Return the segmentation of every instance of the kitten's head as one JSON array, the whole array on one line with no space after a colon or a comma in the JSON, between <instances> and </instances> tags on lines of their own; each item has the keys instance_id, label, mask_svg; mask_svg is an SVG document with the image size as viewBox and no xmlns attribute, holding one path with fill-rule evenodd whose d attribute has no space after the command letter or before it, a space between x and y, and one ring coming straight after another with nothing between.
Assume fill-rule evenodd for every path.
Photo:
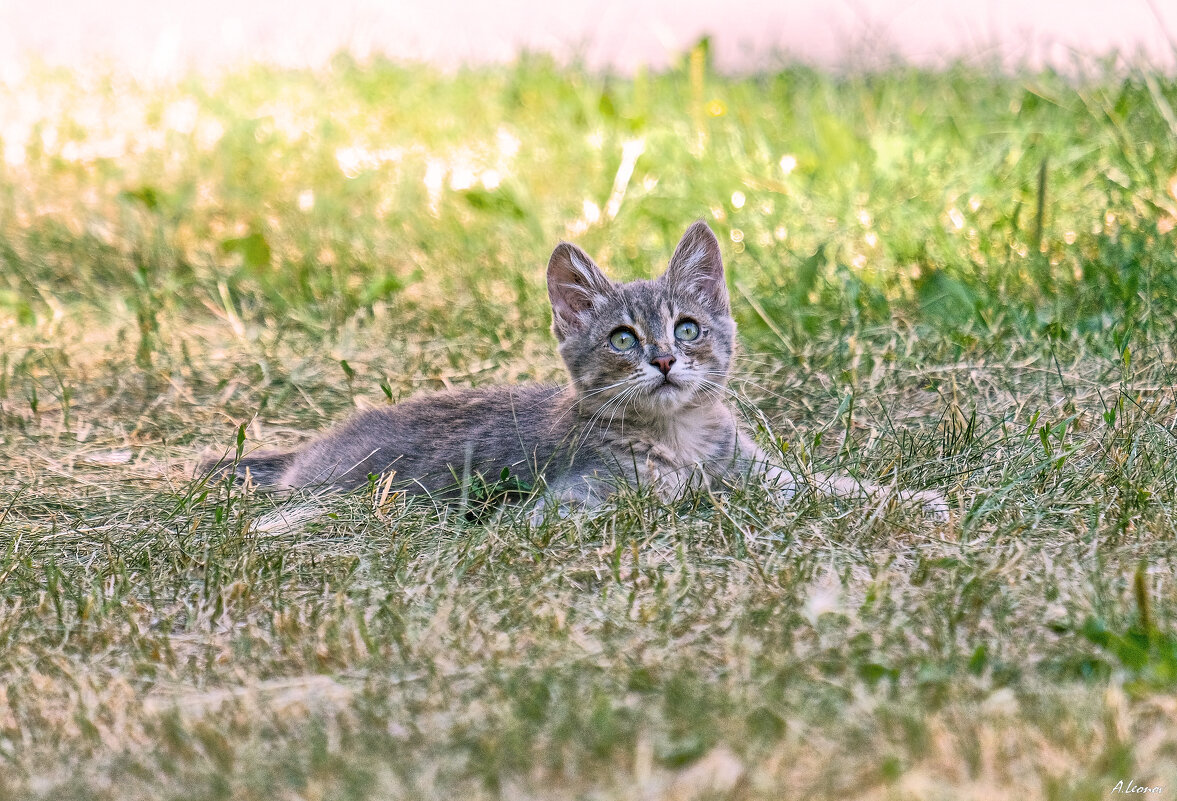
<instances>
[{"instance_id":1,"label":"kitten's head","mask_svg":"<svg viewBox=\"0 0 1177 801\"><path fill-rule=\"evenodd\" d=\"M713 402L726 381L732 358L735 333L718 242L706 223L698 220L684 234L665 272L656 279L620 284L611 282L589 256L571 243L560 243L552 254L547 271L548 290L553 310L553 331L583 408L591 412L607 404L620 419L628 416L663 417L684 408Z\"/></svg>"}]
</instances>

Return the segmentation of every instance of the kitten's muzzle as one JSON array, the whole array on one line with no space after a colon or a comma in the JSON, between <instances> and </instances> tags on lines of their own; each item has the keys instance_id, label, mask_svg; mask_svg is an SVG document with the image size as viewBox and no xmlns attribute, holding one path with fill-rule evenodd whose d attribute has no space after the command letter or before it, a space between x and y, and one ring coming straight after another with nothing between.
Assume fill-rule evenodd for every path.
<instances>
[{"instance_id":1,"label":"kitten's muzzle","mask_svg":"<svg viewBox=\"0 0 1177 801\"><path fill-rule=\"evenodd\" d=\"M673 355L662 355L654 357L650 360L650 364L659 369L664 376L668 375L672 365L677 361Z\"/></svg>"}]
</instances>

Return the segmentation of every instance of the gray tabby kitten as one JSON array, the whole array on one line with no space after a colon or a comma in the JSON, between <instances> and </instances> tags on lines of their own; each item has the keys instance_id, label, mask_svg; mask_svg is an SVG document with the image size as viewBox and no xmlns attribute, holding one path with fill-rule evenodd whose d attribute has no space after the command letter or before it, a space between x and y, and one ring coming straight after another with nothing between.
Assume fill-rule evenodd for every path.
<instances>
[{"instance_id":1,"label":"gray tabby kitten","mask_svg":"<svg viewBox=\"0 0 1177 801\"><path fill-rule=\"evenodd\" d=\"M664 274L655 279L614 284L584 251L566 241L555 248L547 267L547 280L555 337L572 382L564 386L518 386L458 390L420 396L384 409L368 411L293 452L245 455L232 468L264 489L352 489L369 483L369 476L395 472L394 486L409 492L454 497L474 475L495 481L506 471L526 484L546 489L531 517L537 523L555 504L562 514L571 506L597 507L622 484L651 487L662 499L672 500L690 485L718 486L730 480L758 479L787 497L794 493L798 478L777 466L739 425L725 386L733 359L735 335L718 241L705 223L698 220L684 234ZM803 479L829 495L866 497L885 494L883 489L847 478L812 476ZM946 510L940 497L930 493L899 493L900 498L920 500L936 515Z\"/></svg>"}]
</instances>

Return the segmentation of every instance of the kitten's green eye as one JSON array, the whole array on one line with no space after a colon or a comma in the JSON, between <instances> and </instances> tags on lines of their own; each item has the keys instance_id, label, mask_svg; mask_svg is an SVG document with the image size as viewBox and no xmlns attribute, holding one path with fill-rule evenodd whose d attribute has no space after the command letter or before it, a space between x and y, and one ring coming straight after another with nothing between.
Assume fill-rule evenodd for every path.
<instances>
[{"instance_id":1,"label":"kitten's green eye","mask_svg":"<svg viewBox=\"0 0 1177 801\"><path fill-rule=\"evenodd\" d=\"M691 320L683 320L676 325L674 331L675 338L681 341L692 341L698 338L700 333L700 329L697 323Z\"/></svg>"},{"instance_id":2,"label":"kitten's green eye","mask_svg":"<svg viewBox=\"0 0 1177 801\"><path fill-rule=\"evenodd\" d=\"M609 338L609 342L613 347L619 351L625 351L637 346L637 338L635 333L627 328L619 328L612 333Z\"/></svg>"}]
</instances>

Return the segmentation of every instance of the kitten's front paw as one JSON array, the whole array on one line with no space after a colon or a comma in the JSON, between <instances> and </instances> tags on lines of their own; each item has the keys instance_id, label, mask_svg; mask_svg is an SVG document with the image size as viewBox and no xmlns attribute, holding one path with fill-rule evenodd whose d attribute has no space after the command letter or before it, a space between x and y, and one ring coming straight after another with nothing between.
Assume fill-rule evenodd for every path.
<instances>
[{"instance_id":1,"label":"kitten's front paw","mask_svg":"<svg viewBox=\"0 0 1177 801\"><path fill-rule=\"evenodd\" d=\"M763 474L763 482L771 497L779 506L784 506L790 503L796 495L798 486L796 479L792 473L782 468L769 465Z\"/></svg>"},{"instance_id":2,"label":"kitten's front paw","mask_svg":"<svg viewBox=\"0 0 1177 801\"><path fill-rule=\"evenodd\" d=\"M907 491L901 494L904 500L919 503L925 515L939 522L946 522L949 518L949 507L947 497L940 492L929 490L922 491Z\"/></svg>"},{"instance_id":3,"label":"kitten's front paw","mask_svg":"<svg viewBox=\"0 0 1177 801\"><path fill-rule=\"evenodd\" d=\"M540 528L548 519L559 520L567 519L572 513L572 508L570 504L551 500L542 497L532 508L527 518L529 527L533 529Z\"/></svg>"}]
</instances>

